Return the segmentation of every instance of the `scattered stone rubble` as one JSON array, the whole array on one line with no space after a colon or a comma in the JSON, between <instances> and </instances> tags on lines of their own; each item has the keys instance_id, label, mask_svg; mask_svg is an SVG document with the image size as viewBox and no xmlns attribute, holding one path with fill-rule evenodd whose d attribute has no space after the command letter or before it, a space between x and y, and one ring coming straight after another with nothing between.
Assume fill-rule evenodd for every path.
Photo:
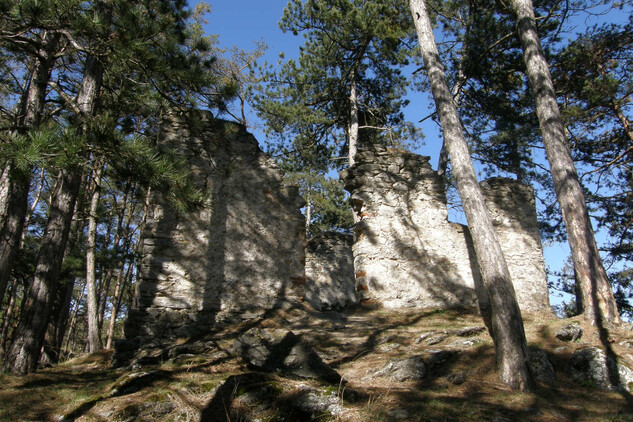
<instances>
[{"instance_id":1,"label":"scattered stone rubble","mask_svg":"<svg viewBox=\"0 0 633 422\"><path fill-rule=\"evenodd\" d=\"M633 370L619 362L614 356L608 355L602 349L595 347L587 347L573 353L569 366L570 377L575 381L590 387L595 387L603 389L622 390L631 393L633 385Z\"/></svg>"},{"instance_id":2,"label":"scattered stone rubble","mask_svg":"<svg viewBox=\"0 0 633 422\"><path fill-rule=\"evenodd\" d=\"M570 323L557 331L555 335L556 338L564 342L577 341L581 338L583 333L582 329L578 323Z\"/></svg>"}]
</instances>

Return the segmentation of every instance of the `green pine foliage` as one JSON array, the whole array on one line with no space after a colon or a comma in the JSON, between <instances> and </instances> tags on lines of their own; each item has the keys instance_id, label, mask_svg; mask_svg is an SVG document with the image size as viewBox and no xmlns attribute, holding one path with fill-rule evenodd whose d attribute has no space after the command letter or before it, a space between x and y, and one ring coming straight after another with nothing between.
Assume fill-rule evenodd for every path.
<instances>
[{"instance_id":1,"label":"green pine foliage","mask_svg":"<svg viewBox=\"0 0 633 422\"><path fill-rule=\"evenodd\" d=\"M633 17L629 16L629 22L621 25L611 24L590 28L558 53L553 64L555 82L563 108L562 113L573 148L574 159L583 175L582 180L586 188L586 195L597 229L605 231L608 236L602 247L620 311L630 318L633 314L630 301L633 296L630 264L633 259L633 233L630 228L633 217L633 162L630 155L633 150L633 128L631 120L631 96L633 92L633 81L630 74L633 69Z\"/></svg>"},{"instance_id":2,"label":"green pine foliage","mask_svg":"<svg viewBox=\"0 0 633 422\"><path fill-rule=\"evenodd\" d=\"M0 163L20 172L20 177L33 177L19 262L14 266L13 277L18 283L5 297L0 307L4 310L14 298L17 304L2 322L13 328L19 318L19 307L32 278L52 195L56 195L57 175L62 168L84 178L66 253L63 270L58 284L81 283L85 274L85 223L92 172L97 165L104 166L102 198L98 209L97 272L101 288L111 283L101 300L108 302L104 313L112 312L114 280L120 277L125 283L118 307L124 309L130 304L138 240L143 224L143 205L150 191L160 193L177 208L184 211L208 205L208 198L199 191L179 156L172 151L159 148L159 127L162 116L171 111L198 107L216 110L232 98L234 89L219 78L208 41L195 38L191 11L184 0L114 0L89 2L72 0L42 0L0 1L0 37L1 43L0 81L5 82L0 89ZM53 53L56 59L50 71L39 126L26 129L20 126L23 101L35 61L46 37L53 34L58 40ZM83 114L76 100L88 60L96 60L104 70L94 115ZM75 285L74 310L82 309L79 285ZM6 348L11 335L10 328L2 344Z\"/></svg>"},{"instance_id":3,"label":"green pine foliage","mask_svg":"<svg viewBox=\"0 0 633 422\"><path fill-rule=\"evenodd\" d=\"M385 0L367 2L356 0L309 0L305 2L296 0L288 3L279 24L284 31L297 35L302 34L305 40L297 60L289 60L266 74L260 90L254 97L254 107L264 123L270 142L269 152L282 163L282 167L291 172L288 178L303 186L305 196L315 182L309 178L317 178L325 183L327 173L332 169L341 169L347 161L352 106L350 96L352 85L356 85L359 128L358 133L358 147L375 143L398 145L414 143L419 140L419 134L412 123L406 121L402 111L407 102L404 98L408 83L402 71L408 65L413 43L410 17L397 1ZM332 210L340 205L339 188L333 190L328 188L322 192L332 192L331 203L315 206L316 218L343 223L347 218L334 218L319 214L326 209ZM329 186L334 187L338 182L328 181ZM349 230L344 224L338 229Z\"/></svg>"}]
</instances>

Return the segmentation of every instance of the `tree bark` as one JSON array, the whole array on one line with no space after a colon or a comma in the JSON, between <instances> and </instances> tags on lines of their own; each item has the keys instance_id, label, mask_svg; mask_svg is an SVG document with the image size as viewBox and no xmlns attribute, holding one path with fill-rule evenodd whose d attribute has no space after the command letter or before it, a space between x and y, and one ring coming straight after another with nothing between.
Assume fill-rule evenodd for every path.
<instances>
[{"instance_id":1,"label":"tree bark","mask_svg":"<svg viewBox=\"0 0 633 422\"><path fill-rule=\"evenodd\" d=\"M14 278L11 286L9 300L7 306L5 310L3 319L2 328L0 332L0 356L4 356L6 348L7 342L8 344L9 328L13 315L17 294L17 279Z\"/></svg>"},{"instance_id":2,"label":"tree bark","mask_svg":"<svg viewBox=\"0 0 633 422\"><path fill-rule=\"evenodd\" d=\"M353 166L355 162L355 158L358 148L359 117L358 114L358 105L357 88L354 70L351 74L350 97L349 96L350 104L350 121L348 129L348 140L349 162L349 167Z\"/></svg>"},{"instance_id":3,"label":"tree bark","mask_svg":"<svg viewBox=\"0 0 633 422\"><path fill-rule=\"evenodd\" d=\"M497 366L503 383L513 389L528 391L533 388L534 383L528 363L528 349L521 315L505 260L498 241L480 189L459 118L434 39L431 23L423 0L410 0L409 4L419 40L420 47L444 136L444 140L448 151L474 245L490 307L489 327L494 342Z\"/></svg>"},{"instance_id":4,"label":"tree bark","mask_svg":"<svg viewBox=\"0 0 633 422\"><path fill-rule=\"evenodd\" d=\"M55 364L59 362L62 355L62 348L64 335L66 330L70 312L69 308L71 303L74 285L74 280L70 279L58 284L57 288L53 296L53 304L43 347L43 354L41 361Z\"/></svg>"},{"instance_id":5,"label":"tree bark","mask_svg":"<svg viewBox=\"0 0 633 422\"><path fill-rule=\"evenodd\" d=\"M20 246L28 204L28 195L31 177L31 168L19 169L11 162L7 162L3 170L2 181L4 198L0 201L2 208L2 219L0 229L0 304L2 303L15 258ZM32 70L25 96L21 101L22 107L18 122L18 132L24 135L30 130L38 127L40 123L46 95L46 90L50 75L55 59L55 53L59 39L58 35L47 31L42 38L42 44L36 55L35 64Z\"/></svg>"},{"instance_id":6,"label":"tree bark","mask_svg":"<svg viewBox=\"0 0 633 422\"><path fill-rule=\"evenodd\" d=\"M566 137L548 65L544 55L536 27L533 8L531 0L511 0L512 7L517 17L517 31L522 45L527 74L533 93L544 145L552 176L557 197L566 227L575 270L580 287L585 318L595 324L601 326L603 322L621 323L612 289L596 243L584 196L571 154L571 150Z\"/></svg>"},{"instance_id":7,"label":"tree bark","mask_svg":"<svg viewBox=\"0 0 633 422\"><path fill-rule=\"evenodd\" d=\"M94 185L91 198L88 220L88 226L86 258L87 315L88 325L88 340L89 352L93 353L101 349L98 321L98 309L96 279L96 244L97 224L96 215L100 196L101 174L101 165L97 163L97 167L94 172L93 183Z\"/></svg>"},{"instance_id":8,"label":"tree bark","mask_svg":"<svg viewBox=\"0 0 633 422\"><path fill-rule=\"evenodd\" d=\"M78 297L76 301L76 305L74 311L73 309L72 315L70 319L70 323L68 325L67 336L66 334L65 344L62 348L65 355L69 355L71 347L71 335L74 331L74 329L77 317L81 302L85 294L85 284L84 284Z\"/></svg>"},{"instance_id":9,"label":"tree bark","mask_svg":"<svg viewBox=\"0 0 633 422\"><path fill-rule=\"evenodd\" d=\"M128 244L131 242L129 238L131 234L130 231L131 222L134 211L135 203L131 203L131 208L128 208L128 200L130 196L130 186L128 185L125 190L122 201L120 205L120 213L117 213L117 225L114 229L115 237L113 244L113 256L118 257L121 253L121 243L124 239L124 243L123 250L129 249ZM104 286L99 297L98 313L99 321L99 331L102 332L103 323L105 319L107 301L111 284L115 270L114 265L110 265L104 277ZM122 255L117 264L117 268L121 268L126 261ZM117 207L112 207L110 218L115 215ZM109 234L112 229L109 225L107 239L109 239ZM115 291L118 281L118 275L115 284Z\"/></svg>"},{"instance_id":10,"label":"tree bark","mask_svg":"<svg viewBox=\"0 0 633 422\"><path fill-rule=\"evenodd\" d=\"M59 177L58 189L53 196L47 225L42 239L33 281L26 295L24 307L12 344L7 354L4 364L6 370L17 375L23 375L36 370L49 319L53 301L53 295L56 290L61 267L63 254L69 234L74 205L78 192L81 178L69 171L62 170Z\"/></svg>"},{"instance_id":11,"label":"tree bark","mask_svg":"<svg viewBox=\"0 0 633 422\"><path fill-rule=\"evenodd\" d=\"M26 298L26 305L16 331L16 335L7 355L4 365L6 371L18 375L23 375L36 370L45 336L53 301L53 296L58 283L65 250L70 231L74 209L82 179L82 172L76 168L60 170L58 189L52 197L48 221L41 243L33 282ZM103 66L95 56L88 56L81 85L77 97L78 108L81 114L80 118L83 122L83 134L89 136L89 120L94 114L103 76Z\"/></svg>"},{"instance_id":12,"label":"tree bark","mask_svg":"<svg viewBox=\"0 0 633 422\"><path fill-rule=\"evenodd\" d=\"M120 306L124 280L125 276L125 269L123 264L119 269L117 276L115 285L115 289L112 300L112 308L108 328L106 340L106 344L105 348L107 349L111 348L112 344L116 319Z\"/></svg>"}]
</instances>

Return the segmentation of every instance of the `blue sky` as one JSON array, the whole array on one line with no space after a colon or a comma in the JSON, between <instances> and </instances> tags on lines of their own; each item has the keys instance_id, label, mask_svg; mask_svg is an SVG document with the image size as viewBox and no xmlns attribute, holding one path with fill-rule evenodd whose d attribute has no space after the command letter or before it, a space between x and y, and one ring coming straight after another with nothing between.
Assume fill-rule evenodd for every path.
<instances>
[{"instance_id":1,"label":"blue sky","mask_svg":"<svg viewBox=\"0 0 633 422\"><path fill-rule=\"evenodd\" d=\"M275 63L282 52L286 58L296 57L304 38L300 35L296 37L290 33L285 33L277 26L288 0L268 0L264 1L250 0L217 0L211 2L211 13L207 18L208 23L205 28L208 34L218 34L220 45L225 48L235 46L245 50L253 50L257 41L265 41L269 48L264 59L271 63ZM432 163L436 164L439 153L439 132L437 126L429 119L421 127L426 137L425 144L418 152L423 155L428 155L432 157ZM405 112L411 121L418 121L430 113L429 100L425 93L414 93L410 97L411 104L407 108ZM262 143L261 133L255 130L256 135ZM195 3L190 0L190 5Z\"/></svg>"},{"instance_id":2,"label":"blue sky","mask_svg":"<svg viewBox=\"0 0 633 422\"><path fill-rule=\"evenodd\" d=\"M277 27L288 0L216 0L211 2L211 13L207 18L208 24L205 28L208 34L218 34L220 45L225 48L235 46L245 50L254 50L256 41L265 41L269 48L265 57L269 63L275 63L282 51L287 57L296 57L303 38L289 33L285 34ZM431 156L431 164L436 167L441 140L438 126L429 118L421 127L425 137L424 144L416 153ZM430 113L429 98L426 93L412 93L409 97L411 103L404 112L410 121L418 121ZM547 265L552 269L560 269L564 264L569 252L568 244L545 245L545 257ZM623 21L628 17L627 13L618 12L605 16L595 15L590 17L586 16L578 20L575 32L581 32L586 25L600 22ZM265 142L263 135L259 130L253 130L260 143ZM552 297L552 303L559 303L558 299ZM192 6L195 0L190 0Z\"/></svg>"}]
</instances>

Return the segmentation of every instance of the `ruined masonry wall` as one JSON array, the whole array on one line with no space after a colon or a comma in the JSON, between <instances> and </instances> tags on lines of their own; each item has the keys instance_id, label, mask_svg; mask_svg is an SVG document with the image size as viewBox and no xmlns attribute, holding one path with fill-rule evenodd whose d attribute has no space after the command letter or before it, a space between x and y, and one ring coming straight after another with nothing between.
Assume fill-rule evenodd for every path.
<instances>
[{"instance_id":1,"label":"ruined masonry wall","mask_svg":"<svg viewBox=\"0 0 633 422\"><path fill-rule=\"evenodd\" d=\"M480 183L489 212L505 257L519 304L523 311L538 312L550 310L549 298L543 250L538 225L534 192L531 187L519 183L514 180L502 178L491 178Z\"/></svg>"},{"instance_id":2,"label":"ruined masonry wall","mask_svg":"<svg viewBox=\"0 0 633 422\"><path fill-rule=\"evenodd\" d=\"M353 236L334 232L328 232L319 234L307 242L306 251L306 263L305 268L307 281L306 286L306 300L317 310L340 309L357 303L357 297L355 291L353 257L352 250Z\"/></svg>"},{"instance_id":3,"label":"ruined masonry wall","mask_svg":"<svg viewBox=\"0 0 633 422\"><path fill-rule=\"evenodd\" d=\"M281 185L282 174L270 158L261 151L255 138L238 125L214 119L209 113L200 112L184 116L169 116L161 126L161 145L186 160L198 188L209 196L208 206L194 213L179 213L158 195L154 195L144 235L136 308L130 315L126 329L126 336L156 339L187 337L206 331L219 319L238 314L244 317L273 307L281 301L303 298L305 291L304 260L304 218L300 211L303 202L296 188Z\"/></svg>"},{"instance_id":4,"label":"ruined masonry wall","mask_svg":"<svg viewBox=\"0 0 633 422\"><path fill-rule=\"evenodd\" d=\"M378 146L357 153L357 164L345 174L346 188L351 194L352 206L359 219L355 228L355 242L353 247L356 287L360 300L372 300L391 308L414 307L476 307L480 274L468 228L448 221L445 189L442 178L430 167L429 158L398 150ZM521 310L528 311L549 309L548 294L532 191L507 179L494 179L483 186L509 266Z\"/></svg>"}]
</instances>

